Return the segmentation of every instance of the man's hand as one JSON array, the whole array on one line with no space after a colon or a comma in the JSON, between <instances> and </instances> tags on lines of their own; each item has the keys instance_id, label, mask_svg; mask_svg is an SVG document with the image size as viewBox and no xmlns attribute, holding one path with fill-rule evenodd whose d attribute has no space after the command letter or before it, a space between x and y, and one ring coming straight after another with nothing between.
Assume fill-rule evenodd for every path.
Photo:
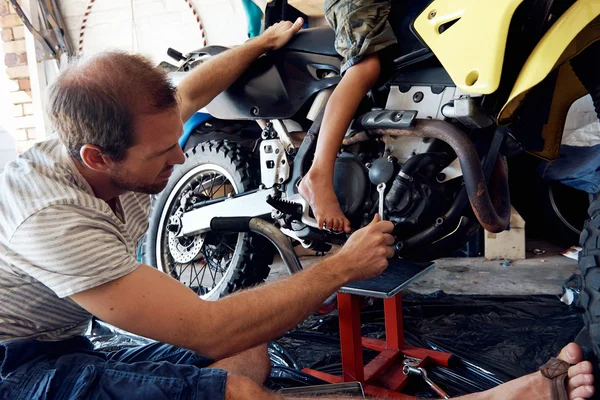
<instances>
[{"instance_id":1,"label":"man's hand","mask_svg":"<svg viewBox=\"0 0 600 400\"><path fill-rule=\"evenodd\" d=\"M281 21L271 26L262 33L256 40L263 40L268 50L276 50L282 47L300 30L304 22L302 18L298 18L294 23L287 21Z\"/></svg>"},{"instance_id":2,"label":"man's hand","mask_svg":"<svg viewBox=\"0 0 600 400\"><path fill-rule=\"evenodd\" d=\"M377 213L370 224L355 232L348 240L343 247L334 257L338 257L344 261L340 265L349 281L355 281L368 279L376 276L382 273L388 267L388 259L394 257L394 250L390 247L394 242L394 238L391 234L394 228L393 222L387 221L380 221L380 217Z\"/></svg>"}]
</instances>

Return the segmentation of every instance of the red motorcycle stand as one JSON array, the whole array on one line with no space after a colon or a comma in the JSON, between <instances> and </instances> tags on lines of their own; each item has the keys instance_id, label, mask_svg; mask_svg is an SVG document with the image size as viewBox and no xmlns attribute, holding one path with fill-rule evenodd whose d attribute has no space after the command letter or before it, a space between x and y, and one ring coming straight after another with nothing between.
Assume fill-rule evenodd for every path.
<instances>
[{"instance_id":1,"label":"red motorcycle stand","mask_svg":"<svg viewBox=\"0 0 600 400\"><path fill-rule=\"evenodd\" d=\"M432 363L448 367L451 354L404 345L404 337L402 313L402 290L412 282L422 276L432 268L434 264L420 264L399 260L391 260L388 269L381 275L368 281L356 282L342 288L338 294L338 306L343 376L337 376L305 368L304 372L330 383L359 382L363 384L365 394L382 398L392 398L412 400L417 398L400 393L407 383L408 376L403 373L404 360L417 359L410 365L416 368ZM362 296L384 298L384 310L386 341L361 337L360 308ZM363 362L363 347L379 352L377 356L365 366Z\"/></svg>"}]
</instances>

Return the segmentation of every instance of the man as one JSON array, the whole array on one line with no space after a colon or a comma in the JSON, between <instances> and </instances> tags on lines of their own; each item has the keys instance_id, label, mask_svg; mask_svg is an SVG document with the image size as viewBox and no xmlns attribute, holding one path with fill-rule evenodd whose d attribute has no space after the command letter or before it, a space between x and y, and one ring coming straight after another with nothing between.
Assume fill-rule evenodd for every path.
<instances>
[{"instance_id":1,"label":"man","mask_svg":"<svg viewBox=\"0 0 600 400\"><path fill-rule=\"evenodd\" d=\"M185 160L178 142L183 122L233 82L261 53L281 47L301 28L301 19L292 24L284 21L268 29L264 34L201 65L175 91L164 74L142 57L116 52L105 53L64 71L50 89L48 105L50 117L58 136L36 145L0 174L0 211L3 216L0 232L0 398L33 399L112 398L137 399L234 399L278 398L261 387L271 368L264 343L279 336L296 325L341 286L350 281L369 278L383 272L392 253L392 223L375 221L355 233L339 253L292 277L211 302L202 301L191 290L169 276L135 261L136 244L147 226L149 194L162 191L174 166ZM109 353L95 352L83 334L92 314L125 330L159 341L152 345ZM572 398L585 398L593 392L591 366L581 362L581 350L572 344L559 355L570 368L569 392ZM510 383L504 390L516 395L535 393L547 396L550 388L539 373ZM473 399L500 393L491 391Z\"/></svg>"}]
</instances>

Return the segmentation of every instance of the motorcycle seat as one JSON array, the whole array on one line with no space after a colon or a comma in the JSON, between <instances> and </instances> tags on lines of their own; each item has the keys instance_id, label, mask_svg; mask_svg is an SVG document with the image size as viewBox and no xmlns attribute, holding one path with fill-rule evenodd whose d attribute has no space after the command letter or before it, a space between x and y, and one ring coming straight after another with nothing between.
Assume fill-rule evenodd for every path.
<instances>
[{"instance_id":1,"label":"motorcycle seat","mask_svg":"<svg viewBox=\"0 0 600 400\"><path fill-rule=\"evenodd\" d=\"M328 26L324 26L322 27L310 28L299 31L283 48L283 50L288 50L339 57L339 55L335 49L334 45L335 39L335 32Z\"/></svg>"}]
</instances>

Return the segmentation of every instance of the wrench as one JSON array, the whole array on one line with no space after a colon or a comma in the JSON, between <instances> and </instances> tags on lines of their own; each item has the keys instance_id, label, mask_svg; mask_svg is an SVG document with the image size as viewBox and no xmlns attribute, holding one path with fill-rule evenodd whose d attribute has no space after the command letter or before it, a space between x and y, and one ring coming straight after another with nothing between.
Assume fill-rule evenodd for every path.
<instances>
[{"instance_id":1,"label":"wrench","mask_svg":"<svg viewBox=\"0 0 600 400\"><path fill-rule=\"evenodd\" d=\"M450 398L446 392L444 391L428 377L427 372L422 368L415 368L408 365L405 365L402 372L406 375L414 375L421 376L426 383L440 396L444 399L448 399Z\"/></svg>"},{"instance_id":2,"label":"wrench","mask_svg":"<svg viewBox=\"0 0 600 400\"><path fill-rule=\"evenodd\" d=\"M381 221L385 220L384 215L384 206L385 194L386 184L385 183L381 183L377 185L377 190L379 194L379 213L380 219Z\"/></svg>"}]
</instances>

